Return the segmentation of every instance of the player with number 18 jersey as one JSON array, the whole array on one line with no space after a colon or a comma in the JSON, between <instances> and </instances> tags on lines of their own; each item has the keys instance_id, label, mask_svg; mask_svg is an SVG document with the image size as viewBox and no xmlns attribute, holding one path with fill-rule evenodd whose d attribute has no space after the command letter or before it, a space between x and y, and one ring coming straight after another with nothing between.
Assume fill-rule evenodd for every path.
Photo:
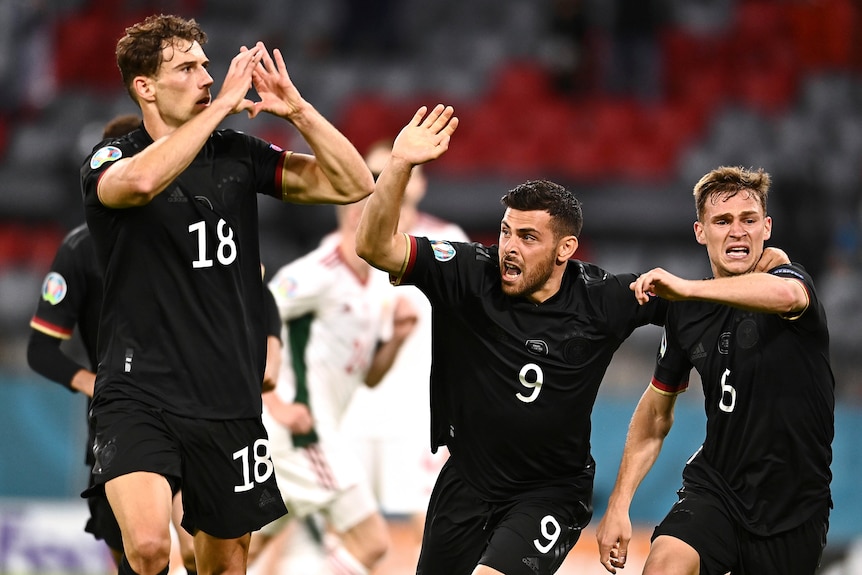
<instances>
[{"instance_id":1,"label":"player with number 18 jersey","mask_svg":"<svg viewBox=\"0 0 862 575\"><path fill-rule=\"evenodd\" d=\"M97 430L93 474L97 484L83 494L89 495L115 477L144 469L165 476L175 491L182 485L184 497L183 526L192 533L199 529L224 540L239 537L287 513L276 484L261 418L261 396L266 354L265 288L261 275L257 217L257 193L282 198L280 175L288 154L259 139L231 130L215 131L189 167L146 205L121 209L105 207L98 196L98 178L114 161L134 155L154 142L143 128L99 145L81 169L86 218L100 262L105 270L104 299L99 328L99 365L92 408Z\"/></svg>"},{"instance_id":2,"label":"player with number 18 jersey","mask_svg":"<svg viewBox=\"0 0 862 575\"><path fill-rule=\"evenodd\" d=\"M147 206L125 209L109 209L100 203L96 190L100 174L116 159L133 155L153 142L142 128L98 149L82 169L87 220L102 264L108 271L100 335L100 369L98 374L96 398L129 397L178 415L215 419L257 417L261 411L261 383L265 358L264 312L257 223L257 191L281 198L277 169L287 154L262 141L228 129L215 132L191 166ZM205 347L193 345L200 337L208 341Z\"/></svg>"}]
</instances>

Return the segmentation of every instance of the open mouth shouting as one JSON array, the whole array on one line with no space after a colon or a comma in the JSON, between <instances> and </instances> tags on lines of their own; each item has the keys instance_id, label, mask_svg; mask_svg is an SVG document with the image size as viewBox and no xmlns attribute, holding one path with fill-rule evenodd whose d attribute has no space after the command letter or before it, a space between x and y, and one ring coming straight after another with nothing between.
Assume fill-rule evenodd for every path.
<instances>
[{"instance_id":1,"label":"open mouth shouting","mask_svg":"<svg viewBox=\"0 0 862 575\"><path fill-rule=\"evenodd\" d=\"M521 277L522 273L521 268L509 260L504 260L502 263L502 277L503 281L515 281Z\"/></svg>"},{"instance_id":2,"label":"open mouth shouting","mask_svg":"<svg viewBox=\"0 0 862 575\"><path fill-rule=\"evenodd\" d=\"M727 247L725 251L725 255L730 259L735 260L742 260L748 257L750 251L750 247L746 245L734 244Z\"/></svg>"}]
</instances>

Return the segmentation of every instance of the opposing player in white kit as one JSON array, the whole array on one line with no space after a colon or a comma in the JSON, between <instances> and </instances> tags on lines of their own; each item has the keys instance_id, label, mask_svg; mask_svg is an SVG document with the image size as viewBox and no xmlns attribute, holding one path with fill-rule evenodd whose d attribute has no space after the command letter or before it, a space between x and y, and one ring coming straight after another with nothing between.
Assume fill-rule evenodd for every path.
<instances>
[{"instance_id":1,"label":"opposing player in white kit","mask_svg":"<svg viewBox=\"0 0 862 575\"><path fill-rule=\"evenodd\" d=\"M339 231L325 239L317 249L281 268L270 282L284 325L285 354L277 390L264 396L264 422L267 429L276 477L290 515L263 528L253 539L250 557L255 558L264 544L284 527L287 521L320 512L338 535L339 544L327 551L331 572L343 574L366 574L388 549L388 535L375 498L365 480L365 473L350 444L343 441L339 431L340 420L354 392L364 385L375 385L389 366L416 320L408 303L398 303L396 289L389 284L387 274L374 269L355 255L354 234L364 202L338 207ZM303 404L312 416L313 428L304 433L301 423Z\"/></svg>"},{"instance_id":2,"label":"opposing player in white kit","mask_svg":"<svg viewBox=\"0 0 862 575\"><path fill-rule=\"evenodd\" d=\"M418 553L429 496L448 452L444 446L435 454L430 451L430 413L429 383L431 363L431 305L420 290L413 286L397 286L397 294L409 299L417 313L418 320L415 328L403 345L394 363L378 386L358 390L345 416L342 426L345 437L355 442L355 449L364 462L374 492L385 515L409 518ZM399 223L399 230L417 236L469 242L467 235L459 226L420 211L419 206L427 191L428 182L421 166L415 166L405 192ZM366 163L375 178L383 169L391 153L391 141L381 141L372 145L365 154Z\"/></svg>"}]
</instances>

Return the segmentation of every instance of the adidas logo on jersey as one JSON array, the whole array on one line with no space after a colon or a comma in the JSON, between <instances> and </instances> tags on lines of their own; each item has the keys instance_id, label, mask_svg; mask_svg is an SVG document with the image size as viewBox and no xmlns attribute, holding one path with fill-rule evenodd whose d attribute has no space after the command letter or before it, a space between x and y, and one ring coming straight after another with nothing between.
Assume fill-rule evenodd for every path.
<instances>
[{"instance_id":1,"label":"adidas logo on jersey","mask_svg":"<svg viewBox=\"0 0 862 575\"><path fill-rule=\"evenodd\" d=\"M707 354L703 346L702 342L698 342L695 347L691 354L691 360L695 360L704 358Z\"/></svg>"},{"instance_id":2,"label":"adidas logo on jersey","mask_svg":"<svg viewBox=\"0 0 862 575\"><path fill-rule=\"evenodd\" d=\"M188 202L188 198L184 195L178 187L174 187L170 193L167 201L171 203L183 203Z\"/></svg>"},{"instance_id":3,"label":"adidas logo on jersey","mask_svg":"<svg viewBox=\"0 0 862 575\"><path fill-rule=\"evenodd\" d=\"M538 574L539 572L539 567L538 560L534 557L526 557L522 558L522 562L528 567L535 573Z\"/></svg>"},{"instance_id":4,"label":"adidas logo on jersey","mask_svg":"<svg viewBox=\"0 0 862 575\"><path fill-rule=\"evenodd\" d=\"M268 489L264 489L259 499L258 504L261 509L276 502L277 498L272 495Z\"/></svg>"}]
</instances>

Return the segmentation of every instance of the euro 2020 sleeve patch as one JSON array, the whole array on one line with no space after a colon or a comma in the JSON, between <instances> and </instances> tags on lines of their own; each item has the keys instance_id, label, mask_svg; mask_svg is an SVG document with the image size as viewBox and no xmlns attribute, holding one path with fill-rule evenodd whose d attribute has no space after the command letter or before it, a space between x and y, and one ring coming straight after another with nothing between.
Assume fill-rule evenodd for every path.
<instances>
[{"instance_id":1,"label":"euro 2020 sleeve patch","mask_svg":"<svg viewBox=\"0 0 862 575\"><path fill-rule=\"evenodd\" d=\"M51 271L45 278L42 285L42 299L46 301L52 305L56 305L64 299L68 289L66 280L61 274Z\"/></svg>"},{"instance_id":2,"label":"euro 2020 sleeve patch","mask_svg":"<svg viewBox=\"0 0 862 575\"><path fill-rule=\"evenodd\" d=\"M454 258L456 253L454 248L448 241L431 240L431 244L435 259L441 262L445 262Z\"/></svg>"},{"instance_id":3,"label":"euro 2020 sleeve patch","mask_svg":"<svg viewBox=\"0 0 862 575\"><path fill-rule=\"evenodd\" d=\"M122 157L122 151L118 148L114 146L107 146L101 148L95 152L91 159L90 164L91 169L97 169L107 162L112 162L118 160Z\"/></svg>"}]
</instances>

